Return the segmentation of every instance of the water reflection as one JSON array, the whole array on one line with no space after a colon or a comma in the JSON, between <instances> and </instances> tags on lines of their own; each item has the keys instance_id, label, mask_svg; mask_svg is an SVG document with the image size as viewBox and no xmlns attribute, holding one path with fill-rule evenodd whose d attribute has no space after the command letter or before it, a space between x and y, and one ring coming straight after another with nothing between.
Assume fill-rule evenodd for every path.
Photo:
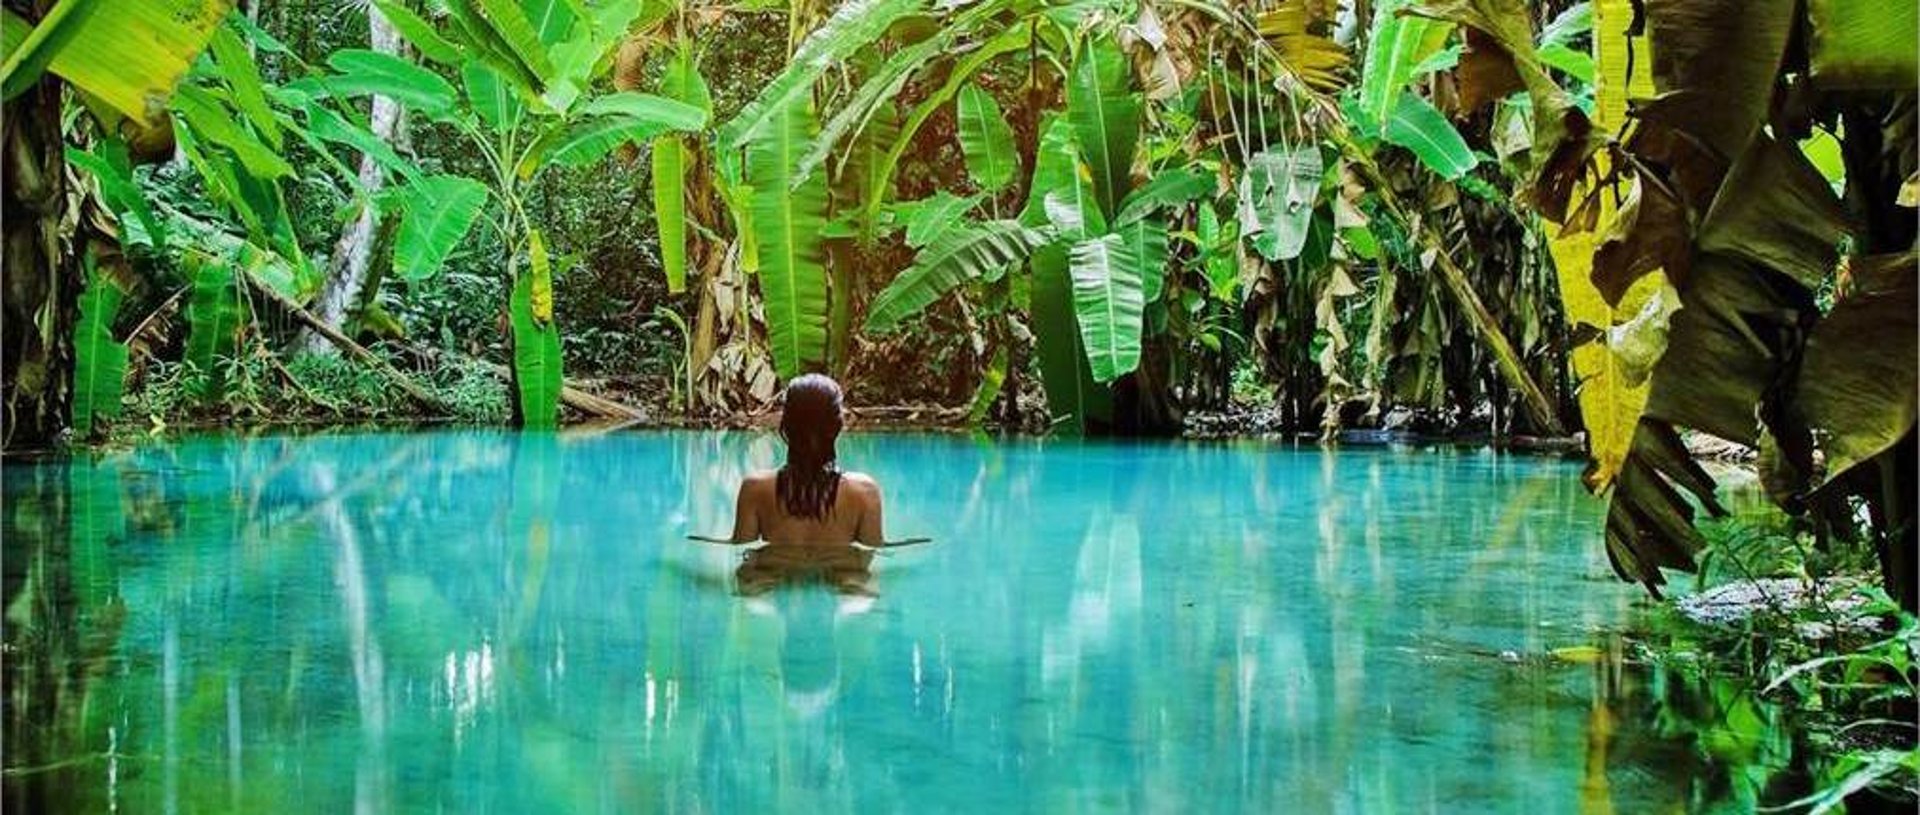
<instances>
[{"instance_id":1,"label":"water reflection","mask_svg":"<svg viewBox=\"0 0 1920 815\"><path fill-rule=\"evenodd\" d=\"M1134 445L855 435L842 441L842 457L887 485L892 527L937 535L943 543L844 560L701 546L680 539L730 522L732 488L747 471L776 464L777 441L754 433L535 435L466 433L200 439L4 470L7 621L5 803L28 811L877 809L1431 811L1466 807L1552 812L1698 808L1743 794L1734 783L1702 787L1703 767L1778 760L1767 748L1678 763L1667 716L1704 691L1606 658L1574 663L1548 655L1629 621L1636 591L1610 581L1572 465L1448 451L1328 452L1249 445Z\"/></svg>"}]
</instances>

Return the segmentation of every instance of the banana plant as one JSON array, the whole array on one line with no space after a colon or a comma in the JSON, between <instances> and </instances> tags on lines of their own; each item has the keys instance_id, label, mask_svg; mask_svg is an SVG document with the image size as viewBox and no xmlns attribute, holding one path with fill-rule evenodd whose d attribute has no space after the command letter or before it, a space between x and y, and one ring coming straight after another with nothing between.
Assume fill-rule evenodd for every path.
<instances>
[{"instance_id":1,"label":"banana plant","mask_svg":"<svg viewBox=\"0 0 1920 815\"><path fill-rule=\"evenodd\" d=\"M402 218L394 248L394 269L403 279L418 280L434 275L480 222L492 229L503 246L502 268L512 294L508 306L514 349L512 399L518 424L531 428L552 427L557 420L562 372L552 300L552 273L541 231L526 213L525 190L551 168L588 166L618 149L668 133L697 131L707 125L708 109L688 101L632 91L596 93L592 87L629 31L667 13L665 4L555 0L448 0L444 19L433 19L396 0L376 0L380 10L434 68L371 51L343 50L329 57L330 73L307 84L311 92L349 98L376 93L399 99L411 114L451 127L483 158L487 175L479 179L443 174L414 178L387 195L385 205Z\"/></svg>"}]
</instances>

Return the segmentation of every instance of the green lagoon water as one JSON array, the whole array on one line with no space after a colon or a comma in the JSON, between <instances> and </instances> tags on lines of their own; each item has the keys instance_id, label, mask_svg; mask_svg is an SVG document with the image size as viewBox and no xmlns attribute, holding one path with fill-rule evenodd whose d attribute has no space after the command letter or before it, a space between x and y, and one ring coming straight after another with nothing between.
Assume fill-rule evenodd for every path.
<instances>
[{"instance_id":1,"label":"green lagoon water","mask_svg":"<svg viewBox=\"0 0 1920 815\"><path fill-rule=\"evenodd\" d=\"M1613 579L1596 539L1602 507L1581 491L1576 463L1448 449L1325 450L1271 444L1137 444L858 434L842 440L842 461L885 485L889 535L938 539L875 559L878 596L867 604L809 584L746 600L732 591L740 549L684 542L685 533L726 534L738 478L779 458L777 439L762 433L654 432L553 436L455 432L196 438L79 459L5 466L6 803L49 811L124 812L947 812L1591 812L1683 809L1702 795L1688 749L1671 738L1646 677L1606 657L1643 594Z\"/></svg>"}]
</instances>

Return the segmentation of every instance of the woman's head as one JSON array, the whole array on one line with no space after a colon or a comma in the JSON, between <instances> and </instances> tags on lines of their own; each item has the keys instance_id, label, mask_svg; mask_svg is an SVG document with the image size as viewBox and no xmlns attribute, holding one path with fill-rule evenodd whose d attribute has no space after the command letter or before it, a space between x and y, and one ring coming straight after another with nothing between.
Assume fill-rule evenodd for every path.
<instances>
[{"instance_id":1,"label":"woman's head","mask_svg":"<svg viewBox=\"0 0 1920 815\"><path fill-rule=\"evenodd\" d=\"M819 374L806 374L792 380L786 389L780 428L788 447L787 461L776 479L777 496L789 514L822 519L830 511L837 493L839 473L835 465L837 457L835 443L843 425L843 394L839 385L830 378Z\"/></svg>"}]
</instances>

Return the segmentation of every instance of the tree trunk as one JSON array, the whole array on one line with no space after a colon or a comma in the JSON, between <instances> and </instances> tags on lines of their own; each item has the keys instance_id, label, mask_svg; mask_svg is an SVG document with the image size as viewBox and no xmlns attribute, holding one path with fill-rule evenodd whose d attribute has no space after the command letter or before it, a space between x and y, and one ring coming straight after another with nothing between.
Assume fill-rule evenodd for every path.
<instances>
[{"instance_id":1,"label":"tree trunk","mask_svg":"<svg viewBox=\"0 0 1920 815\"><path fill-rule=\"evenodd\" d=\"M363 201L359 214L344 229L329 260L326 280L311 309L318 318L329 326L340 326L346 318L349 304L355 301L366 282L378 235L377 213L370 197L384 185L384 170L372 156L362 154L358 170L359 180L368 200ZM374 95L369 125L374 136L384 142L394 143L403 116L401 106L388 96ZM367 4L371 48L380 53L400 55L404 45L392 25L376 6ZM300 350L309 353L334 354L335 346L316 332L307 330L301 337Z\"/></svg>"},{"instance_id":2,"label":"tree trunk","mask_svg":"<svg viewBox=\"0 0 1920 815\"><path fill-rule=\"evenodd\" d=\"M69 199L63 152L60 82L49 73L34 87L5 105L0 121L5 153L0 188L4 188L4 246L0 325L1 335L0 380L4 386L4 413L0 415L0 445L9 450L44 447L54 442L67 422L73 362L72 330L77 318L78 271L69 251L71 233L63 234L63 218Z\"/></svg>"}]
</instances>

